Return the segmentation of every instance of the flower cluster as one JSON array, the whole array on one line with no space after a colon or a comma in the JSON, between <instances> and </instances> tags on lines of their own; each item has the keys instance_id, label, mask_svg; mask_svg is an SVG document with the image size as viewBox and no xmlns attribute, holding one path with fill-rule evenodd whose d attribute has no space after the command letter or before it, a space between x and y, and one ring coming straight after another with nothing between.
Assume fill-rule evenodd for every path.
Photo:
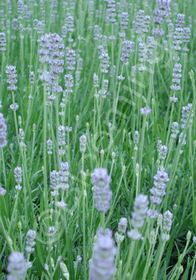
<instances>
[{"instance_id":1,"label":"flower cluster","mask_svg":"<svg viewBox=\"0 0 196 280\"><path fill-rule=\"evenodd\" d=\"M181 90L180 81L182 80L180 80L182 76L181 71L182 73L182 65L180 63L176 63L174 66L173 71L172 77L173 75L172 83L174 83L170 86L171 90L176 92Z\"/></svg>"},{"instance_id":2,"label":"flower cluster","mask_svg":"<svg viewBox=\"0 0 196 280\"><path fill-rule=\"evenodd\" d=\"M142 236L140 232L139 233L139 229L143 226L145 218L146 218L147 214L149 201L147 196L142 194L139 194L135 199L134 203L134 207L132 215L131 224L133 228L132 230L128 232L128 237L133 240L138 240L142 238Z\"/></svg>"},{"instance_id":3,"label":"flower cluster","mask_svg":"<svg viewBox=\"0 0 196 280\"><path fill-rule=\"evenodd\" d=\"M107 228L104 232L102 228L97 233L97 240L94 246L93 251L93 255L91 263L90 262L89 280L101 280L99 279L105 280L109 280L113 276L115 269L114 263L116 252L114 241L112 237L112 232L108 229Z\"/></svg>"},{"instance_id":4,"label":"flower cluster","mask_svg":"<svg viewBox=\"0 0 196 280\"><path fill-rule=\"evenodd\" d=\"M6 67L7 83L10 85L6 88L11 91L15 91L17 90L17 86L15 85L17 82L17 75L16 66L9 65L7 66Z\"/></svg>"},{"instance_id":5,"label":"flower cluster","mask_svg":"<svg viewBox=\"0 0 196 280\"><path fill-rule=\"evenodd\" d=\"M30 253L34 252L35 249L32 247L34 247L36 243L35 241L36 233L35 231L30 229L31 230L28 230L26 238L26 249L25 247L26 252Z\"/></svg>"},{"instance_id":6,"label":"flower cluster","mask_svg":"<svg viewBox=\"0 0 196 280\"><path fill-rule=\"evenodd\" d=\"M162 231L162 236L161 236L163 241L168 241L170 237L170 233L169 235L171 229L172 223L172 219L173 215L169 210L167 211L163 214L163 220L162 229L163 233Z\"/></svg>"},{"instance_id":7,"label":"flower cluster","mask_svg":"<svg viewBox=\"0 0 196 280\"><path fill-rule=\"evenodd\" d=\"M153 29L152 32L153 35L157 35L161 37L165 34L164 30L159 27L165 20L165 19L169 17L169 14L171 1L165 0L158 0L157 4L158 8L157 8L153 11L154 13L154 19L153 17L154 22L158 27Z\"/></svg>"},{"instance_id":8,"label":"flower cluster","mask_svg":"<svg viewBox=\"0 0 196 280\"><path fill-rule=\"evenodd\" d=\"M7 133L7 127L5 123L5 120L2 113L0 113L0 148L4 148L7 144L7 139L6 141Z\"/></svg>"},{"instance_id":9,"label":"flower cluster","mask_svg":"<svg viewBox=\"0 0 196 280\"><path fill-rule=\"evenodd\" d=\"M127 228L127 223L128 225L127 218L123 217L121 218L120 219L120 220L118 224L118 232L115 233L115 238L117 243L121 243L124 240L125 236L124 236L126 232Z\"/></svg>"},{"instance_id":10,"label":"flower cluster","mask_svg":"<svg viewBox=\"0 0 196 280\"><path fill-rule=\"evenodd\" d=\"M134 50L135 43L131 41L127 40L126 40L124 41L123 42L122 53L122 57L120 58L122 62L127 63L128 63L128 58L129 60L130 55Z\"/></svg>"},{"instance_id":11,"label":"flower cluster","mask_svg":"<svg viewBox=\"0 0 196 280\"><path fill-rule=\"evenodd\" d=\"M9 274L7 278L7 280L21 280L24 278L27 268L27 264L23 254L20 252L12 252L8 259L9 261L7 268L7 270Z\"/></svg>"},{"instance_id":12,"label":"flower cluster","mask_svg":"<svg viewBox=\"0 0 196 280\"><path fill-rule=\"evenodd\" d=\"M154 177L154 186L156 187L151 188L150 191L152 195L150 198L151 202L155 204L160 204L162 201L162 197L165 196L165 189L168 182L169 182L168 173L160 169Z\"/></svg>"},{"instance_id":13,"label":"flower cluster","mask_svg":"<svg viewBox=\"0 0 196 280\"><path fill-rule=\"evenodd\" d=\"M5 33L0 33L0 51L5 52L6 50L6 37Z\"/></svg>"},{"instance_id":14,"label":"flower cluster","mask_svg":"<svg viewBox=\"0 0 196 280\"><path fill-rule=\"evenodd\" d=\"M186 106L182 107L182 111L181 124L181 128L184 129L185 129L187 123L189 120L189 124L192 124L193 122L193 113L192 104L190 103Z\"/></svg>"},{"instance_id":15,"label":"flower cluster","mask_svg":"<svg viewBox=\"0 0 196 280\"><path fill-rule=\"evenodd\" d=\"M18 166L14 169L14 177L17 184L15 187L16 190L19 191L22 189L21 183L22 181L22 168Z\"/></svg>"},{"instance_id":16,"label":"flower cluster","mask_svg":"<svg viewBox=\"0 0 196 280\"><path fill-rule=\"evenodd\" d=\"M93 196L95 203L95 207L98 211L105 212L109 210L111 197L112 197L112 191L110 190L109 183L111 182L111 178L108 174L108 173L107 169L103 168L97 168L91 176L91 181L93 185L94 185L92 189L94 193L93 192Z\"/></svg>"}]
</instances>

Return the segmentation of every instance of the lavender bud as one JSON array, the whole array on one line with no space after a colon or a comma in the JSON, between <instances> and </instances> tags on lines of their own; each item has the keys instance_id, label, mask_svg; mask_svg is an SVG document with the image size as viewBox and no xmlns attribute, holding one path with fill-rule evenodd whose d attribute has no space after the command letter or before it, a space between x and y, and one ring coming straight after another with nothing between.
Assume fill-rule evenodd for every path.
<instances>
[{"instance_id":1,"label":"lavender bud","mask_svg":"<svg viewBox=\"0 0 196 280\"><path fill-rule=\"evenodd\" d=\"M47 152L50 156L52 153L52 141L53 140L49 139L47 141L47 150L48 150Z\"/></svg>"},{"instance_id":2,"label":"lavender bud","mask_svg":"<svg viewBox=\"0 0 196 280\"><path fill-rule=\"evenodd\" d=\"M139 133L140 132L136 131L134 133L134 143L136 146L139 142Z\"/></svg>"},{"instance_id":3,"label":"lavender bud","mask_svg":"<svg viewBox=\"0 0 196 280\"><path fill-rule=\"evenodd\" d=\"M31 71L29 75L29 80L30 84L34 84L35 75L33 71Z\"/></svg>"},{"instance_id":4,"label":"lavender bud","mask_svg":"<svg viewBox=\"0 0 196 280\"><path fill-rule=\"evenodd\" d=\"M122 217L119 222L118 225L118 231L121 233L125 234L127 227L127 218L123 217Z\"/></svg>"},{"instance_id":5,"label":"lavender bud","mask_svg":"<svg viewBox=\"0 0 196 280\"><path fill-rule=\"evenodd\" d=\"M83 135L79 138L80 146L80 152L84 153L86 151L87 137L84 135Z\"/></svg>"},{"instance_id":6,"label":"lavender bud","mask_svg":"<svg viewBox=\"0 0 196 280\"><path fill-rule=\"evenodd\" d=\"M163 214L163 220L162 229L163 231L162 236L162 240L164 241L168 241L170 237L169 233L171 229L172 223L172 219L173 215L169 210L167 211Z\"/></svg>"}]
</instances>

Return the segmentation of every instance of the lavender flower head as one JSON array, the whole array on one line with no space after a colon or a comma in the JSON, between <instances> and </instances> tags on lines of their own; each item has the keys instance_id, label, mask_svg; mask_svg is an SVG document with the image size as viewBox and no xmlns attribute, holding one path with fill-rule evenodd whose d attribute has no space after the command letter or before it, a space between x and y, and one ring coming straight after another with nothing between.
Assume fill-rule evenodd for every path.
<instances>
[{"instance_id":1,"label":"lavender flower head","mask_svg":"<svg viewBox=\"0 0 196 280\"><path fill-rule=\"evenodd\" d=\"M7 66L6 67L7 83L10 85L6 88L11 91L15 91L17 90L17 86L14 85L17 83L17 75L16 66L9 65Z\"/></svg>"},{"instance_id":2,"label":"lavender flower head","mask_svg":"<svg viewBox=\"0 0 196 280\"><path fill-rule=\"evenodd\" d=\"M5 123L5 120L2 113L0 113L0 148L4 148L7 144L6 135L7 137L7 127Z\"/></svg>"},{"instance_id":3,"label":"lavender flower head","mask_svg":"<svg viewBox=\"0 0 196 280\"><path fill-rule=\"evenodd\" d=\"M108 187L110 182L111 182L111 178L108 174L108 172L106 168L97 168L93 171L95 172L91 175L91 180L92 184L97 186L98 187L102 188L104 187Z\"/></svg>"},{"instance_id":4,"label":"lavender flower head","mask_svg":"<svg viewBox=\"0 0 196 280\"><path fill-rule=\"evenodd\" d=\"M168 241L170 237L170 233L169 235L172 225L172 221L173 215L169 210L167 211L163 214L163 218L162 231L163 231L161 236L163 241Z\"/></svg>"},{"instance_id":5,"label":"lavender flower head","mask_svg":"<svg viewBox=\"0 0 196 280\"><path fill-rule=\"evenodd\" d=\"M94 246L93 251L93 256L92 261L90 264L89 280L101 280L99 279L106 280L110 280L113 275L115 270L114 261L116 253L116 250L113 238L112 237L112 232L108 229L106 229L104 233L103 230L104 229L100 229L97 234L97 240Z\"/></svg>"},{"instance_id":6,"label":"lavender flower head","mask_svg":"<svg viewBox=\"0 0 196 280\"><path fill-rule=\"evenodd\" d=\"M103 168L97 168L91 176L91 181L93 185L94 185L92 189L94 193L93 192L93 196L95 203L95 207L98 211L105 212L109 210L111 197L112 197L112 191L110 190L109 183L111 182L111 178L108 174L107 169Z\"/></svg>"},{"instance_id":7,"label":"lavender flower head","mask_svg":"<svg viewBox=\"0 0 196 280\"><path fill-rule=\"evenodd\" d=\"M168 173L160 169L154 177L154 186L156 187L151 188L150 191L152 195L150 198L151 202L155 204L160 204L162 201L162 197L165 196L166 192L165 191L166 186L169 181Z\"/></svg>"},{"instance_id":8,"label":"lavender flower head","mask_svg":"<svg viewBox=\"0 0 196 280\"><path fill-rule=\"evenodd\" d=\"M128 237L133 240L138 240L142 238L142 236L139 231L139 229L143 226L145 218L146 218L148 210L148 205L149 203L147 195L139 194L136 198L134 202L134 210L132 214L131 224L133 228L132 230L128 232Z\"/></svg>"},{"instance_id":9,"label":"lavender flower head","mask_svg":"<svg viewBox=\"0 0 196 280\"><path fill-rule=\"evenodd\" d=\"M12 252L8 259L9 260L9 264L8 265L7 270L9 274L7 278L7 280L21 280L24 278L27 268L27 264L23 254L20 252Z\"/></svg>"}]
</instances>

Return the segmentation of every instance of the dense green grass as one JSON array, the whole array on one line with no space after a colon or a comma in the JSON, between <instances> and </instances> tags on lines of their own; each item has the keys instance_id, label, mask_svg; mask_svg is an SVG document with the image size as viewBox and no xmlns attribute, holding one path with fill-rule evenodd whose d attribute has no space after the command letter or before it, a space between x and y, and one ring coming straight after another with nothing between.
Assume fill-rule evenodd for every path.
<instances>
[{"instance_id":1,"label":"dense green grass","mask_svg":"<svg viewBox=\"0 0 196 280\"><path fill-rule=\"evenodd\" d=\"M166 188L166 194L162 202L156 209L163 214L167 209L173 213L172 226L169 240L165 243L161 238L162 224L158 225L157 219L152 220L148 216L141 230L144 239L137 241L130 240L126 234L123 243L118 244L118 255L116 259L116 271L113 279L171 279L196 279L195 266L195 245L192 239L196 230L196 197L194 188L196 183L195 169L196 135L195 113L192 124L187 123L185 129L180 129L186 136L186 146L177 140L171 141L171 123L176 122L181 123L182 107L191 102L194 113L196 108L195 73L196 50L195 45L195 18L196 6L195 1L177 1L177 11L173 2L171 6L171 19L174 24L178 13L185 13L185 27L191 25L191 40L188 45L189 51L186 58L179 51L180 61L182 65L181 91L177 94L178 103L171 103L169 97L174 94L170 89L174 64L173 58L176 54L172 47L172 38L168 38L168 25L165 21L162 26L166 33L162 38L156 38L155 57L153 64L145 63L147 70L142 72L137 71L133 80L132 74L132 66L138 67L138 50L139 40L146 42L154 26L152 13L156 6L155 1L137 1L127 0L127 7L123 6L123 1L119 4L122 10L129 12L129 21L125 39L135 41L135 50L130 56L128 65L124 65L120 59L122 52L122 40L116 31L114 24L105 22L107 2L94 0L94 8L91 12L90 0L65 1L59 0L57 8L53 8L50 1L43 1L43 5L34 1L24 1L31 13L31 19L23 17L17 21L24 26L24 30L12 30L11 26L6 26L6 21L18 18L16 1L11 1L12 10L9 14L8 3L1 3L1 8L4 12L1 29L6 35L7 44L5 53L0 52L0 86L0 99L2 103L2 110L7 126L7 146L0 151L0 186L7 190L5 196L0 196L0 279L6 279L6 270L8 263L8 257L12 251L20 251L33 265L27 270L26 279L67 279L63 274L61 261L67 266L70 280L81 279L88 280L89 262L92 258L96 232L103 223L115 233L118 228L118 223L121 217L128 218L128 231L131 227L131 214L135 197L140 193L150 196L150 190L153 186L153 178L162 163L170 179ZM46 33L56 33L62 35L61 27L65 24L68 12L74 17L74 31L70 36L74 42L70 42L68 35L62 42L76 52L76 69L72 72L66 71L66 58L63 73L59 75L58 83L65 91L64 75L70 73L75 78L75 71L79 68L78 57L83 58L83 68L80 72L80 78L78 86L74 80L73 93L66 96L67 100L64 109L64 116L59 115L63 93L58 94L51 106L44 106L47 99L45 86L40 80L38 70L49 69L49 65L44 65L39 62L39 37ZM91 178L94 169L100 167L107 168L112 180L110 187L113 193L110 208L104 218L94 207ZM55 198L51 196L50 179L50 172L54 170L59 171L61 162L68 162L70 167L69 189ZM99 25L102 29L102 35L107 36L107 48L110 59L109 73L103 74L101 70L98 48L102 43L101 37L98 41L93 40L94 25ZM140 8L151 17L150 30L144 35L136 34L131 24ZM14 93L7 90L6 65L15 65L17 70L17 89ZM65 156L58 155L58 125L72 127L71 131L66 133ZM105 78L109 80L108 96L104 98L96 98L97 89L93 88L93 78L94 72L99 76L99 91ZM29 229L37 231L35 250L29 257L25 251L26 235ZM23 171L22 190L18 193L15 189L14 168L19 165ZM167 158L162 162L158 160L157 143L158 139L168 147ZM33 27L34 19L42 20L42 10L45 10L45 29L39 34ZM85 153L80 152L79 137L84 134L87 138L87 148ZM47 139L53 139L53 155L48 155L46 143ZM151 113L147 116L142 116L139 109L143 107L152 108ZM59 209L56 205L56 201L60 200L60 196L68 206L64 209ZM34 71L36 80L31 85L29 81L29 71ZM48 232L48 226L55 226L56 234L53 238ZM13 97L19 106L17 111L10 110L10 106L13 102ZM139 142L135 150L134 131L139 131ZM110 78L110 69L116 64L116 75ZM24 141L19 140L19 128L24 129ZM73 266L79 254L82 258L77 267ZM123 82L116 78L121 74L126 78ZM117 11L116 21L120 23L120 11ZM108 38L114 33L117 39L112 41ZM168 49L164 48L164 40L168 40ZM150 238L153 233L155 237L154 244ZM15 34L16 40L10 37ZM45 263L49 268L47 273Z\"/></svg>"}]
</instances>

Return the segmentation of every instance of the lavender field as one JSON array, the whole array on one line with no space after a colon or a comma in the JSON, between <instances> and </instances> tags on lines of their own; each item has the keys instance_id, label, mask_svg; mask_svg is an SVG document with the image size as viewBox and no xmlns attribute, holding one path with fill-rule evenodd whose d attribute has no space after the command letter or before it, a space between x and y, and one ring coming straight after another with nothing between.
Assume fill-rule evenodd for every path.
<instances>
[{"instance_id":1,"label":"lavender field","mask_svg":"<svg viewBox=\"0 0 196 280\"><path fill-rule=\"evenodd\" d=\"M178 280L196 280L196 93L195 82L196 60L196 0L48 0L2 0L0 4L0 280Z\"/></svg>"}]
</instances>

